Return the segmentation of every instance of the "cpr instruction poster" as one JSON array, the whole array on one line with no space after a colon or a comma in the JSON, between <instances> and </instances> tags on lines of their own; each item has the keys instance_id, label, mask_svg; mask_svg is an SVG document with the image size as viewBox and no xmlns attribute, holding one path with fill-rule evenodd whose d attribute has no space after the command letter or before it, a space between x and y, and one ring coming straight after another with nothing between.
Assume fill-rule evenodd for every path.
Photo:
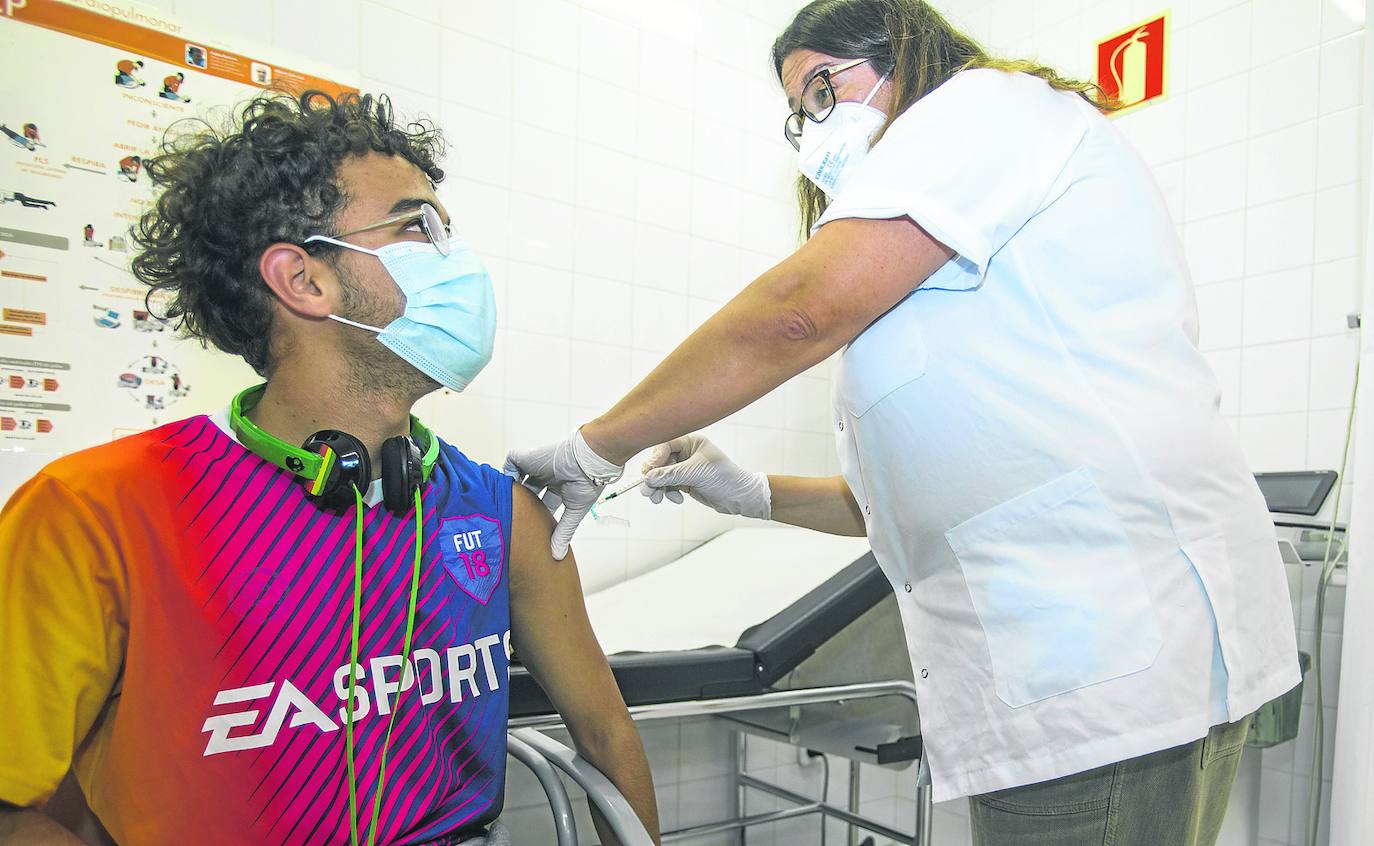
<instances>
[{"instance_id":1,"label":"cpr instruction poster","mask_svg":"<svg viewBox=\"0 0 1374 846\"><path fill-rule=\"evenodd\" d=\"M185 118L224 116L224 107L241 102L269 85L340 92L347 87L265 61L220 49L177 24L117 3L0 0L0 51L9 67L29 70L8 79L0 103L0 503L29 471L36 455L65 453L225 405L232 392L252 382L255 374L239 360L179 337L163 319L166 303L144 304L145 288L128 269L133 248L128 231L155 199L142 163L154 153L168 127Z\"/></svg>"}]
</instances>

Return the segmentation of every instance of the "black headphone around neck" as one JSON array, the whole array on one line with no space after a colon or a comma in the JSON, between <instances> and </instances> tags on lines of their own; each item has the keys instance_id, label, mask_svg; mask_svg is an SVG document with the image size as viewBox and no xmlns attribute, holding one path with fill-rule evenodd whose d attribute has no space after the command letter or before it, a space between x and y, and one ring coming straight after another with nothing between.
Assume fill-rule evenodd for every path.
<instances>
[{"instance_id":1,"label":"black headphone around neck","mask_svg":"<svg viewBox=\"0 0 1374 846\"><path fill-rule=\"evenodd\" d=\"M372 482L372 463L366 447L358 438L338 430L324 430L314 433L297 449L263 430L245 416L261 398L265 384L243 390L232 400L230 411L230 426L242 444L263 459L296 475L306 487L308 493L326 508L343 509L355 503L354 488L365 492ZM412 415L410 436L393 436L382 443L380 472L384 506L393 513L404 514L414 506L415 493L430 476L439 454L438 440Z\"/></svg>"}]
</instances>

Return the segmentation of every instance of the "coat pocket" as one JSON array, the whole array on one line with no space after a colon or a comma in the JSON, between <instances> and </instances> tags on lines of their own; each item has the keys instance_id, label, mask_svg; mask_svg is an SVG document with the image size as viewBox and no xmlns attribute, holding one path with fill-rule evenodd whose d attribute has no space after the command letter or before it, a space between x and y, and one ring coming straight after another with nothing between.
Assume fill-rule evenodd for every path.
<instances>
[{"instance_id":1,"label":"coat pocket","mask_svg":"<svg viewBox=\"0 0 1374 846\"><path fill-rule=\"evenodd\" d=\"M1014 708L1151 667L1163 643L1152 601L1133 548L1119 520L1086 468L1080 468L983 512L946 532L946 538L957 557L987 641L998 697Z\"/></svg>"}]
</instances>

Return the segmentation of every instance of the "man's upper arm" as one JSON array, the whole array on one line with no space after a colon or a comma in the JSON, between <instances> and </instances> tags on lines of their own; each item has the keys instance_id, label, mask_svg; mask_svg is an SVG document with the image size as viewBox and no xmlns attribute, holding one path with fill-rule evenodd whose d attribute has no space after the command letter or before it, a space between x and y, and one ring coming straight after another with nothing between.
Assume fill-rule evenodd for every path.
<instances>
[{"instance_id":1,"label":"man's upper arm","mask_svg":"<svg viewBox=\"0 0 1374 846\"><path fill-rule=\"evenodd\" d=\"M624 703L586 614L580 581L573 553L562 561L553 560L548 541L554 524L547 510L533 494L518 484L513 489L511 583L512 643L520 659L544 688L575 738L598 725L611 708L624 712Z\"/></svg>"},{"instance_id":2,"label":"man's upper arm","mask_svg":"<svg viewBox=\"0 0 1374 846\"><path fill-rule=\"evenodd\" d=\"M0 512L0 676L5 687L0 699L0 764L0 800L21 806L37 804L51 796L69 769L74 751L86 737L107 699L122 662L125 643L122 596L126 588L115 547L87 504L58 480L42 472L19 489Z\"/></svg>"}]
</instances>

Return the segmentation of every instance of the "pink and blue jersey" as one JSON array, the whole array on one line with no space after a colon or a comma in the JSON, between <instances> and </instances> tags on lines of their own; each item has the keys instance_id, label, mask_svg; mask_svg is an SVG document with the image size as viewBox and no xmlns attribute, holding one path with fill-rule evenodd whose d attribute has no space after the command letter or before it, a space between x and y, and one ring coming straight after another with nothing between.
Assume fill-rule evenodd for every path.
<instances>
[{"instance_id":1,"label":"pink and blue jersey","mask_svg":"<svg viewBox=\"0 0 1374 846\"><path fill-rule=\"evenodd\" d=\"M6 686L0 709L0 800L24 805L43 800L72 766L95 813L117 841L132 843L348 843L348 814L344 727L353 597L356 511L323 511L290 475L245 449L210 417L198 416L59 459L24 485L0 513L0 675ZM423 559L411 660L401 657L416 539L415 516L368 506L363 517L362 627L354 699L360 830L369 825L383 737L393 709L398 709L387 758L378 843L447 845L495 820L503 798L510 621L507 580L511 522L511 480L446 444L422 493Z\"/></svg>"}]
</instances>

